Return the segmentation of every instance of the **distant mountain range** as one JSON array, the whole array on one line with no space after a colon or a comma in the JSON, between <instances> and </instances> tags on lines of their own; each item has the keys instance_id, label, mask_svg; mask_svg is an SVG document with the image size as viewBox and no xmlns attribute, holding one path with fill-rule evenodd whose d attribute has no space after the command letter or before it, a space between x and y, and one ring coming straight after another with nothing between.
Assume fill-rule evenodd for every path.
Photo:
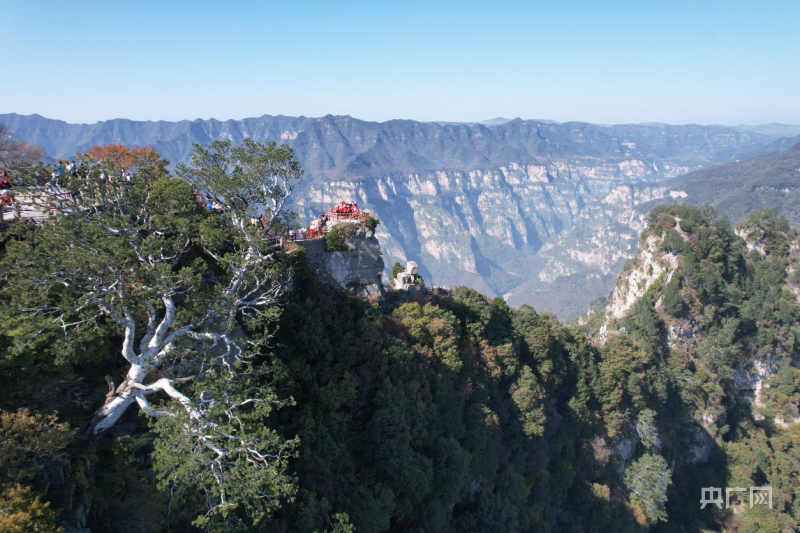
<instances>
[{"instance_id":1,"label":"distant mountain range","mask_svg":"<svg viewBox=\"0 0 800 533\"><path fill-rule=\"evenodd\" d=\"M433 123L444 126L449 125L466 125L470 126L478 124L486 126L494 126L504 124L513 120L503 117L495 117L497 118L474 122L443 121L433 121Z\"/></svg>"},{"instance_id":2,"label":"distant mountain range","mask_svg":"<svg viewBox=\"0 0 800 533\"><path fill-rule=\"evenodd\" d=\"M780 137L767 144L734 156L734 161L741 161L762 155L778 152L789 149L800 141L800 135L796 136L788 136Z\"/></svg>"},{"instance_id":3,"label":"distant mountain range","mask_svg":"<svg viewBox=\"0 0 800 533\"><path fill-rule=\"evenodd\" d=\"M237 142L246 137L287 142L292 146L308 172L322 171L340 176L360 177L365 169L384 170L424 170L447 167L479 167L486 163L501 164L511 161L536 162L539 158L567 157L574 155L601 157L668 157L681 162L720 162L748 148L758 149L779 136L722 126L672 125L658 123L603 126L580 122L559 123L548 121L497 118L480 123L427 123L408 120L393 120L381 123L364 121L347 116L327 116L318 118L274 116L222 121L212 119L174 122L116 119L90 124L71 124L34 115L0 114L0 121L21 137L44 147L49 156L65 158L94 145L114 142L153 146L174 162L185 161L191 151L191 143L227 139ZM765 125L752 128L774 131Z\"/></svg>"},{"instance_id":4,"label":"distant mountain range","mask_svg":"<svg viewBox=\"0 0 800 533\"><path fill-rule=\"evenodd\" d=\"M754 125L739 125L735 128L743 131L747 131L765 134L774 137L796 137L800 136L800 125L796 125L777 123L768 123L770 124Z\"/></svg>"},{"instance_id":5,"label":"distant mountain range","mask_svg":"<svg viewBox=\"0 0 800 533\"><path fill-rule=\"evenodd\" d=\"M800 226L800 139L794 139L795 143L788 149L778 152L768 153L754 158L699 170L666 182L672 191L684 191L687 195L684 201L696 205L710 205L735 222L754 210L764 208L777 210L787 217L793 226ZM639 208L644 211L650 208L651 204L644 204ZM663 199L654 203L664 203Z\"/></svg>"},{"instance_id":6,"label":"distant mountain range","mask_svg":"<svg viewBox=\"0 0 800 533\"><path fill-rule=\"evenodd\" d=\"M96 144L151 145L173 163L187 160L194 144L223 139L239 142L245 138L289 143L306 171L306 180L296 199L299 212L309 217L336 200L353 199L365 207L377 210L382 222L379 233L390 266L394 260L416 260L429 284L452 285L464 283L491 294L503 295L513 304L527 303L568 316L584 311L590 300L608 293L623 263L633 255L642 219L637 206L677 192L662 182L697 170L783 147L786 141L775 140L789 130L764 126L751 127L762 131L720 126L652 124L607 125L499 118L475 124L445 124L398 120L376 123L345 116L305 117L269 116L239 120L141 121L118 119L89 124L71 124L34 115L0 114L0 122L28 142L43 146L51 158L70 158Z\"/></svg>"}]
</instances>

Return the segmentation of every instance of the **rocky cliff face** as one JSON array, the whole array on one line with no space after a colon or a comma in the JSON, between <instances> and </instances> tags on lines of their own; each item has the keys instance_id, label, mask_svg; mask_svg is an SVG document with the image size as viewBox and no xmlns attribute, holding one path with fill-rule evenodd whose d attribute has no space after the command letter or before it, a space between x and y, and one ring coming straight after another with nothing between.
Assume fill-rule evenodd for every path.
<instances>
[{"instance_id":1,"label":"rocky cliff face","mask_svg":"<svg viewBox=\"0 0 800 533\"><path fill-rule=\"evenodd\" d=\"M324 239L298 242L305 248L310 266L317 276L361 298L370 299L379 299L384 293L382 278L385 268L379 240L370 232L361 229L347 238L347 243L351 249L347 251L326 251Z\"/></svg>"},{"instance_id":2,"label":"rocky cliff face","mask_svg":"<svg viewBox=\"0 0 800 533\"><path fill-rule=\"evenodd\" d=\"M290 143L308 176L297 196L297 208L310 218L335 201L355 200L363 207L376 210L382 221L378 234L389 262L415 260L427 282L440 285L466 284L492 295L503 295L513 306L525 303L566 316L582 313L593 299L608 294L623 263L633 256L644 214L636 207L665 198L681 198L681 188L666 189L658 183L705 166L728 161L736 154L760 148L772 140L769 136L729 128L700 126L640 125L601 126L577 122L564 124L516 120L497 125L434 124L409 121L367 122L347 117L263 117L234 121L141 122L118 120L89 125L72 125L35 116L0 115L0 121L29 142L43 145L51 156L65 157L99 143L151 144L174 163L188 159L192 143L223 139L238 142L245 138Z\"/></svg>"},{"instance_id":3,"label":"rocky cliff face","mask_svg":"<svg viewBox=\"0 0 800 533\"><path fill-rule=\"evenodd\" d=\"M643 300L652 306L663 330L663 344L669 357L689 356L693 364L719 376L720 383L729 385L728 393L747 405L754 420L760 421L769 416L773 424L784 429L800 422L800 406L797 399L783 393L771 393L771 387L788 387L796 377L786 377L797 363L796 336L796 305L800 303L800 247L797 230L773 221L772 215L764 214L747 219L733 232L711 229L707 218L699 228L695 211L692 230L683 229L681 216L668 210L686 209L670 205L662 215L650 217L652 225L644 234L634 259L627 263L604 310L595 342L602 345L612 336L623 333L636 303ZM697 415L697 422L708 431L720 422L725 410L719 399L707 398ZM707 442L705 438L698 440L696 453L702 456ZM730 240L725 251L714 233ZM669 285L673 285L672 304L665 303ZM751 325L757 315L762 331ZM682 307L674 304L676 295L683 301ZM713 250L707 245L712 241L719 247ZM719 369L730 364L729 372ZM724 263L736 266L726 270ZM768 285L780 280L775 288ZM770 269L769 282L764 277Z\"/></svg>"},{"instance_id":4,"label":"rocky cliff face","mask_svg":"<svg viewBox=\"0 0 800 533\"><path fill-rule=\"evenodd\" d=\"M370 179L317 181L307 188L298 208L309 217L344 197L376 210L382 222L378 230L389 262L412 260L419 262L424 278L438 284L472 286L491 295L503 295L512 305L530 304L565 315L584 311L590 301L609 292L622 264L633 255L644 218L635 208L639 203L681 194L655 185L638 188L626 183L653 180L684 171L685 167L671 167L657 171L636 160L596 166L596 161L559 162L531 165L512 163L488 170L457 171L447 170L401 174L392 173ZM570 290L580 284L582 291Z\"/></svg>"}]
</instances>

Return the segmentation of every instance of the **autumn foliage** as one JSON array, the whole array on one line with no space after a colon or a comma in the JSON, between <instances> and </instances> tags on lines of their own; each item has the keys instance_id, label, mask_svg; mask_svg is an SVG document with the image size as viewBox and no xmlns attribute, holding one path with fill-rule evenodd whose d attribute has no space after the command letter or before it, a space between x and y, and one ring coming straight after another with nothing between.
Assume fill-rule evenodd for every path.
<instances>
[{"instance_id":1,"label":"autumn foliage","mask_svg":"<svg viewBox=\"0 0 800 533\"><path fill-rule=\"evenodd\" d=\"M56 524L57 513L50 506L50 502L45 502L28 487L16 484L4 491L0 496L0 531L11 533L18 533L59 532L64 530Z\"/></svg>"},{"instance_id":2,"label":"autumn foliage","mask_svg":"<svg viewBox=\"0 0 800 533\"><path fill-rule=\"evenodd\" d=\"M108 144L106 145L96 145L92 147L84 154L80 154L81 159L87 162L112 164L117 169L131 170L145 166L150 166L154 165L164 169L170 163L166 160L162 159L159 153L152 147L129 147L119 144Z\"/></svg>"}]
</instances>

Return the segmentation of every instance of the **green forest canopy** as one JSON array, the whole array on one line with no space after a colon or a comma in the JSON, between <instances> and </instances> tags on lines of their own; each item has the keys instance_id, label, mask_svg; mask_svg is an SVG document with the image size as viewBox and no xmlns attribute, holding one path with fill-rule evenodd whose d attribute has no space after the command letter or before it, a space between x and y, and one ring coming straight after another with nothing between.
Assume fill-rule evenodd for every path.
<instances>
[{"instance_id":1,"label":"green forest canopy","mask_svg":"<svg viewBox=\"0 0 800 533\"><path fill-rule=\"evenodd\" d=\"M225 480L234 486L223 506L207 450L185 432L194 416L179 399L157 391L149 397L149 408L175 415L148 417L130 408L109 430L92 437L86 433L110 393L105 376L118 384L129 369L122 352L127 331L110 313L76 310L81 323L72 329L51 320L80 296L49 278L41 257L69 259L73 272L102 268L83 239L85 260L69 255L77 238L103 226L62 215L42 225L8 224L3 233L0 369L5 386L0 397L0 485L5 503L0 510L0 527L44 530L82 518L93 531L231 530L268 531L607 531L794 530L799 522L795 494L800 462L798 425L775 423L796 416L800 393L797 365L800 310L788 284L794 231L775 213L759 212L741 223L749 234L757 234L764 253L749 250L725 220L690 206L667 206L652 211L646 236L655 234L683 265L668 284L653 286L602 345L592 342L599 317L584 327L568 327L528 306L516 309L462 286L451 296L425 295L389 309L329 293L311 278L301 250L264 259L259 271L284 287L267 313L251 314L240 308L201 332L233 332L248 356L226 368L227 359L203 342L176 345L170 364L149 369L150 378L170 379L221 439L233 433L267 451L267 468L253 468L246 453L225 464ZM155 267L177 282L174 300L181 326L214 307L232 278L247 236L237 236L235 218L199 208L187 183L141 167L130 191L111 194L120 218L142 231L141 212L158 240L166 238L183 250L179 261ZM772 485L774 508L698 509L701 487ZM772 357L775 370L756 409L736 385L735 372L754 360ZM198 147L198 168L209 181L226 175L207 154L213 147ZM108 267L130 258L130 251L113 238L102 249ZM678 344L670 339L670 327L691 323L696 338ZM132 320L147 325L149 296L145 292ZM291 167L291 153L280 153L282 166L261 166L263 173ZM82 498L92 502L87 513L76 512ZM254 145L247 156L270 153ZM148 328L141 327L134 340L137 345ZM687 239L675 232L676 216ZM242 214L248 203L235 204Z\"/></svg>"}]
</instances>

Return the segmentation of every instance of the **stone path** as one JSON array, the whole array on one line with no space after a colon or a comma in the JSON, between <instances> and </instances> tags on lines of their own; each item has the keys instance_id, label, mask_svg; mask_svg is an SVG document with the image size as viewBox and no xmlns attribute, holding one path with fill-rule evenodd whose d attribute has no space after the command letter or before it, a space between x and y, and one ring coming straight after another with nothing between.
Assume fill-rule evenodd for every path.
<instances>
[{"instance_id":1,"label":"stone path","mask_svg":"<svg viewBox=\"0 0 800 533\"><path fill-rule=\"evenodd\" d=\"M39 222L49 217L53 212L59 198L64 199L68 194L66 189L59 188L55 194L51 196L33 196L30 192L23 189L10 189L15 193L13 205L2 205L2 213L3 221L10 221L18 218L29 219Z\"/></svg>"}]
</instances>

